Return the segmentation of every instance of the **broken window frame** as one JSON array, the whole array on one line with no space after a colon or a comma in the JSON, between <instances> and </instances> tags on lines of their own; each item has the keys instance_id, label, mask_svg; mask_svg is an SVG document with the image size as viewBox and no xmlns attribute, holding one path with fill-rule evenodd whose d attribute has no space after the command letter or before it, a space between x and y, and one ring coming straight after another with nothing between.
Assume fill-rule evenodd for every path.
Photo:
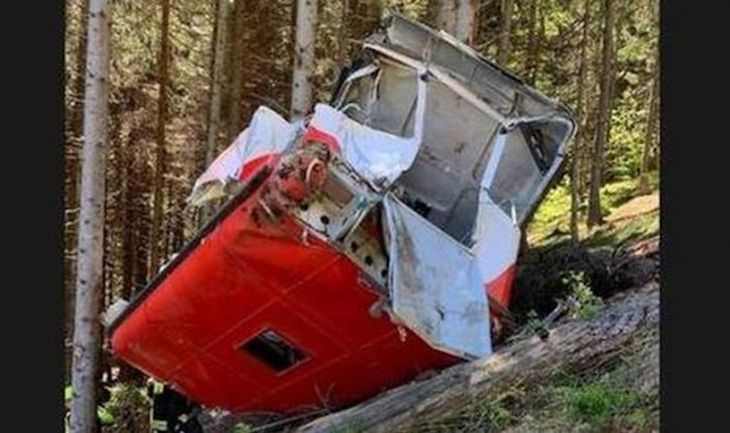
<instances>
[{"instance_id":1,"label":"broken window frame","mask_svg":"<svg viewBox=\"0 0 730 433\"><path fill-rule=\"evenodd\" d=\"M522 211L518 213L509 209L501 208L514 221L515 225L522 226L532 213L551 180L563 164L565 159L565 148L575 133L575 123L564 114L569 110L561 106L545 114L536 116L506 117L472 92L466 85L462 84L447 71L443 70L438 66L425 63L389 48L379 43L367 42L364 45L365 50L370 50L381 56L375 58L362 69L369 68L369 74L373 73L371 65L383 61L394 64L414 70L425 69L438 80L476 108L495 119L497 123L509 129L517 127L521 130L525 128L529 129L532 125L543 122L552 122L566 127L562 138L554 138L558 145L552 160L541 172L542 178L528 200ZM343 102L354 80L366 75L360 75L352 78L348 77L333 99L336 107ZM528 144L531 155L535 158L535 149ZM488 165L493 156L489 155L483 167ZM473 246L473 242L465 243L463 239L456 239L466 245ZM493 142L499 128L492 135L489 142ZM515 109L519 98L515 97ZM472 234L477 223L472 225ZM526 142L531 143L526 135ZM491 147L487 144L485 148Z\"/></svg>"},{"instance_id":2,"label":"broken window frame","mask_svg":"<svg viewBox=\"0 0 730 433\"><path fill-rule=\"evenodd\" d=\"M270 369L275 375L281 375L289 372L310 358L310 356L306 350L293 343L271 327L267 327L254 335L238 346L238 350Z\"/></svg>"}]
</instances>

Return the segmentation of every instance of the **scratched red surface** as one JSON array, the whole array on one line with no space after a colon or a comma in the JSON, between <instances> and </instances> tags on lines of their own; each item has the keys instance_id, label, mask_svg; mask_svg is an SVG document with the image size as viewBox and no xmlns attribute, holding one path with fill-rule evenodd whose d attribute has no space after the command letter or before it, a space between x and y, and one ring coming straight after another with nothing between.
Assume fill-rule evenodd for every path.
<instances>
[{"instance_id":1,"label":"scratched red surface","mask_svg":"<svg viewBox=\"0 0 730 433\"><path fill-rule=\"evenodd\" d=\"M289 412L311 406L343 406L363 400L383 390L411 380L421 372L455 363L458 359L433 349L407 330L403 340L385 313L381 318L373 318L368 311L378 296L362 282L359 269L347 258L313 236L308 237L309 246L302 243L302 228L292 220L285 220L280 224L256 224L251 217L251 208L258 198L258 191L242 203L217 226L206 238L117 328L112 336L113 351L124 360L153 376L172 384L180 391L200 403L232 410ZM239 347L264 329L272 329L306 353L306 360L278 373Z\"/></svg>"}]
</instances>

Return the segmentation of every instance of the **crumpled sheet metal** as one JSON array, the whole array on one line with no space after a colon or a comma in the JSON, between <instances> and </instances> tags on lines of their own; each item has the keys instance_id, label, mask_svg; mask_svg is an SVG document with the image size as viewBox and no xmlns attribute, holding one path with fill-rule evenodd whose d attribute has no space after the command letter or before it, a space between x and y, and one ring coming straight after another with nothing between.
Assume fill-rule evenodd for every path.
<instances>
[{"instance_id":1,"label":"crumpled sheet metal","mask_svg":"<svg viewBox=\"0 0 730 433\"><path fill-rule=\"evenodd\" d=\"M317 104L305 136L325 141L337 150L357 173L361 176L377 191L384 190L413 164L423 139L424 120L426 108L426 82L419 77L414 129L412 137L404 138L363 125L351 119L341 112L327 104Z\"/></svg>"},{"instance_id":2,"label":"crumpled sheet metal","mask_svg":"<svg viewBox=\"0 0 730 433\"><path fill-rule=\"evenodd\" d=\"M297 136L300 129L298 124L288 122L273 110L265 106L260 106L253 115L250 125L240 133L230 146L219 155L196 181L191 194L188 198L188 202L196 206L210 200L226 196L225 185L232 180L244 180L262 165L270 162L293 142Z\"/></svg>"},{"instance_id":3,"label":"crumpled sheet metal","mask_svg":"<svg viewBox=\"0 0 730 433\"><path fill-rule=\"evenodd\" d=\"M446 235L391 194L387 194L384 199L389 243L389 281L392 311L398 320L437 349L465 358L480 358L490 355L492 351L491 345L488 300L473 255L462 245Z\"/></svg>"}]
</instances>

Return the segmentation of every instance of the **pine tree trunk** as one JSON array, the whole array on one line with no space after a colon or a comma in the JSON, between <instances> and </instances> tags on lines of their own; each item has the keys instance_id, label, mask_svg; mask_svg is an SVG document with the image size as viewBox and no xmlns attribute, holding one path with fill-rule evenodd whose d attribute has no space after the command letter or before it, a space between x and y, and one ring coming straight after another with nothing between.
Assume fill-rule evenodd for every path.
<instances>
[{"instance_id":1,"label":"pine tree trunk","mask_svg":"<svg viewBox=\"0 0 730 433\"><path fill-rule=\"evenodd\" d=\"M236 0L233 11L233 27L232 31L233 43L233 48L231 66L231 88L227 142L232 142L242 129L241 109L242 89L242 82L243 76L242 69L244 65L245 34L244 21L246 9L246 5L245 0Z\"/></svg>"},{"instance_id":2,"label":"pine tree trunk","mask_svg":"<svg viewBox=\"0 0 730 433\"><path fill-rule=\"evenodd\" d=\"M572 156L570 164L571 174L570 178L571 194L571 212L570 225L571 241L575 244L579 243L578 220L578 210L580 201L579 186L579 177L578 162L581 156L585 134L579 130L574 143ZM585 86L587 78L587 55L588 33L590 18L589 8L590 6L590 0L584 0L583 21L578 76L578 82L576 112L576 118L579 125L584 125L584 100Z\"/></svg>"},{"instance_id":3,"label":"pine tree trunk","mask_svg":"<svg viewBox=\"0 0 730 433\"><path fill-rule=\"evenodd\" d=\"M70 134L66 136L65 169L66 167L67 186L64 203L64 213L65 251L69 246L77 244L78 234L78 221L74 224L71 212L76 211L79 205L78 189L79 177L79 145L82 141L83 131L83 105L87 46L86 41L86 34L88 26L88 20L89 0L83 0L80 12L80 26L79 37L76 54L76 69L71 91L73 103L69 118ZM65 312L65 330L64 337L72 335L74 318L75 274L76 263L64 252L64 259L66 263L66 271L64 280ZM70 381L72 372L72 347L67 347L65 361L65 380Z\"/></svg>"},{"instance_id":4,"label":"pine tree trunk","mask_svg":"<svg viewBox=\"0 0 730 433\"><path fill-rule=\"evenodd\" d=\"M475 33L476 15L479 3L478 0L459 0L458 4L456 20L456 26L454 34L458 39L467 44L471 44L473 41Z\"/></svg>"},{"instance_id":5,"label":"pine tree trunk","mask_svg":"<svg viewBox=\"0 0 730 433\"><path fill-rule=\"evenodd\" d=\"M454 34L456 26L456 11L458 4L457 5L458 0L437 0L436 22L435 26L439 29L446 31L447 33Z\"/></svg>"},{"instance_id":6,"label":"pine tree trunk","mask_svg":"<svg viewBox=\"0 0 730 433\"><path fill-rule=\"evenodd\" d=\"M122 177L122 207L124 214L122 221L122 228L123 232L122 241L122 284L120 293L120 297L127 300L131 299L136 248L135 241L135 232L136 234L135 222L133 188L133 182L132 178L134 175L132 168L133 158L131 158L132 149L131 144L136 135L133 128L122 150L123 168L120 174Z\"/></svg>"},{"instance_id":7,"label":"pine tree trunk","mask_svg":"<svg viewBox=\"0 0 730 433\"><path fill-rule=\"evenodd\" d=\"M651 65L651 83L649 101L649 108L646 120L646 129L644 133L644 147L641 157L641 166L639 174L639 190L643 193L649 192L649 179L648 175L651 164L651 152L654 142L654 131L659 115L659 46L654 46L654 54ZM649 4L652 8L652 22L658 26L658 10L654 6L656 2L650 1Z\"/></svg>"},{"instance_id":8,"label":"pine tree trunk","mask_svg":"<svg viewBox=\"0 0 730 433\"><path fill-rule=\"evenodd\" d=\"M346 64L349 52L349 33L350 27L349 22L350 4L349 0L342 0L340 20L338 32L339 34L337 62L338 67L342 67Z\"/></svg>"},{"instance_id":9,"label":"pine tree trunk","mask_svg":"<svg viewBox=\"0 0 730 433\"><path fill-rule=\"evenodd\" d=\"M213 74L212 74L211 91L205 161L206 166L210 164L215 158L218 144L218 136L220 131L223 82L225 78L225 59L228 43L228 31L227 27L230 13L230 0L218 0L216 23L216 35L214 47Z\"/></svg>"},{"instance_id":10,"label":"pine tree trunk","mask_svg":"<svg viewBox=\"0 0 730 433\"><path fill-rule=\"evenodd\" d=\"M167 90L169 77L168 72L169 44L169 15L170 7L169 0L162 0L161 43L160 47L158 77L158 105L156 135L156 158L154 180L153 205L152 223L150 241L150 273L149 278L153 277L157 270L160 260L160 243L163 207L163 175L165 171L165 128L167 117Z\"/></svg>"},{"instance_id":11,"label":"pine tree trunk","mask_svg":"<svg viewBox=\"0 0 730 433\"><path fill-rule=\"evenodd\" d=\"M527 79L528 84L534 85L535 77L535 72L537 65L538 50L539 46L538 41L539 36L538 27L538 20L539 0L531 0L530 2L528 14L528 35L527 52L525 57L524 74Z\"/></svg>"},{"instance_id":12,"label":"pine tree trunk","mask_svg":"<svg viewBox=\"0 0 730 433\"><path fill-rule=\"evenodd\" d=\"M613 79L614 31L615 21L614 0L604 0L604 22L600 90L598 120L592 158L589 198L588 216L587 223L589 228L603 223L600 200L600 188L602 184L602 178L604 150L608 137L611 106L611 90Z\"/></svg>"},{"instance_id":13,"label":"pine tree trunk","mask_svg":"<svg viewBox=\"0 0 730 433\"><path fill-rule=\"evenodd\" d=\"M514 11L514 0L503 0L502 5L500 31L498 41L497 62L499 65L506 66L509 61L511 53L511 36L512 18Z\"/></svg>"},{"instance_id":14,"label":"pine tree trunk","mask_svg":"<svg viewBox=\"0 0 730 433\"><path fill-rule=\"evenodd\" d=\"M658 115L659 73L658 49L656 52L652 67L652 80L650 90L649 104L642 156L642 160L640 170L639 191L647 194L649 190L648 175L651 159L651 150L654 143L654 130Z\"/></svg>"},{"instance_id":15,"label":"pine tree trunk","mask_svg":"<svg viewBox=\"0 0 730 433\"><path fill-rule=\"evenodd\" d=\"M228 24L231 11L230 0L218 0L215 28L215 37L213 47L213 60L210 90L210 101L206 143L205 166L209 166L215 158L218 147L218 141L221 128L221 115L223 100L223 84L226 76L225 72L226 54L228 50ZM205 206L201 211L200 225L205 224L210 218L215 210L210 206Z\"/></svg>"},{"instance_id":16,"label":"pine tree trunk","mask_svg":"<svg viewBox=\"0 0 730 433\"><path fill-rule=\"evenodd\" d=\"M317 20L317 0L298 0L297 3L295 39L291 105L291 119L294 121L302 119L312 108L313 94L312 78L314 72L316 28Z\"/></svg>"},{"instance_id":17,"label":"pine tree trunk","mask_svg":"<svg viewBox=\"0 0 730 433\"><path fill-rule=\"evenodd\" d=\"M90 0L87 40L86 87L84 102L84 135L78 240L77 281L75 313L72 383L74 396L71 407L71 428L74 433L93 433L96 427L96 410L97 402L96 383L101 337L101 329L99 319L101 297L103 293L103 239L105 172L105 155L108 144L108 93L110 54L110 22L108 2L104 0Z\"/></svg>"},{"instance_id":18,"label":"pine tree trunk","mask_svg":"<svg viewBox=\"0 0 730 433\"><path fill-rule=\"evenodd\" d=\"M468 44L472 43L475 32L475 18L479 3L477 0L441 0L438 4L436 23L437 28L441 29L451 34L459 40Z\"/></svg>"},{"instance_id":19,"label":"pine tree trunk","mask_svg":"<svg viewBox=\"0 0 730 433\"><path fill-rule=\"evenodd\" d=\"M381 16L382 8L382 4L380 1L368 0L346 0L344 4L348 7L346 11L346 21L344 21L343 32L346 37L348 43L344 45L344 51L342 59L345 60L356 50L360 48L360 42L368 36L378 24ZM341 64L345 64L344 60Z\"/></svg>"}]
</instances>

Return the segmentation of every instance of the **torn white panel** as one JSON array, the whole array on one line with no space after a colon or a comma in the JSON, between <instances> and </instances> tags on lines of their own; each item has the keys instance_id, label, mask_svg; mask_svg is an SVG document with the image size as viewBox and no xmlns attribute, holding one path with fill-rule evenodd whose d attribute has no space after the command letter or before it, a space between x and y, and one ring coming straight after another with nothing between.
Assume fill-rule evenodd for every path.
<instances>
[{"instance_id":1,"label":"torn white panel","mask_svg":"<svg viewBox=\"0 0 730 433\"><path fill-rule=\"evenodd\" d=\"M474 236L476 241L472 250L475 257L475 272L482 283L482 287L495 279L516 262L519 249L521 230L505 212L491 200L486 189L481 189L479 196L479 202L476 231Z\"/></svg>"},{"instance_id":2,"label":"torn white panel","mask_svg":"<svg viewBox=\"0 0 730 433\"><path fill-rule=\"evenodd\" d=\"M197 204L224 195L223 186L232 179L241 180L247 164L261 158L272 157L280 153L296 138L299 126L288 122L273 110L265 106L260 106L253 115L250 125L238 135L231 145L222 152L196 181L188 201Z\"/></svg>"},{"instance_id":3,"label":"torn white panel","mask_svg":"<svg viewBox=\"0 0 730 433\"><path fill-rule=\"evenodd\" d=\"M412 210L391 194L387 194L383 200L386 217L389 245L389 281L393 315L435 348L465 358L478 358L491 354L491 346L488 303L483 284L479 278L473 265L473 256L461 245Z\"/></svg>"},{"instance_id":4,"label":"torn white panel","mask_svg":"<svg viewBox=\"0 0 730 433\"><path fill-rule=\"evenodd\" d=\"M363 125L349 118L345 114L326 104L317 104L307 132L308 136L315 138L324 136L334 143L348 164L376 190L385 189L413 164L422 140L424 116L426 103L426 85L422 79L418 79L418 92L413 137L404 138Z\"/></svg>"}]
</instances>

